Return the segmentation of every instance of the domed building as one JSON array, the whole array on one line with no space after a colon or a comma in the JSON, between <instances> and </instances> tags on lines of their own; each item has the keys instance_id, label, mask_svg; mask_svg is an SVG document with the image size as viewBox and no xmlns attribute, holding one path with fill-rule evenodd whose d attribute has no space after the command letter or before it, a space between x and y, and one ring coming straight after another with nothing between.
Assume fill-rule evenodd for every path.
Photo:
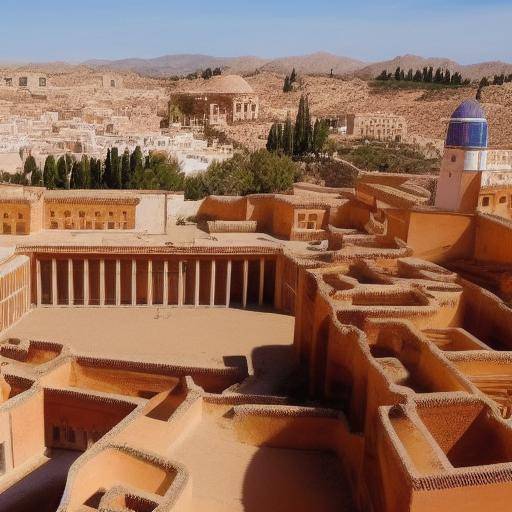
<instances>
[{"instance_id":1,"label":"domed building","mask_svg":"<svg viewBox=\"0 0 512 512\"><path fill-rule=\"evenodd\" d=\"M477 100L467 100L460 104L458 108L454 111L449 121L445 145L445 149L436 191L436 207L444 210L464 212L468 213L476 210L482 182L482 174L487 168L488 125L483 109Z\"/></svg>"},{"instance_id":2,"label":"domed building","mask_svg":"<svg viewBox=\"0 0 512 512\"><path fill-rule=\"evenodd\" d=\"M259 102L258 97L245 79L237 75L220 75L203 81L198 85L194 82L192 88L172 94L169 103L169 124L177 123L184 127L197 127L206 125L217 126L242 121L257 120L259 112Z\"/></svg>"}]
</instances>

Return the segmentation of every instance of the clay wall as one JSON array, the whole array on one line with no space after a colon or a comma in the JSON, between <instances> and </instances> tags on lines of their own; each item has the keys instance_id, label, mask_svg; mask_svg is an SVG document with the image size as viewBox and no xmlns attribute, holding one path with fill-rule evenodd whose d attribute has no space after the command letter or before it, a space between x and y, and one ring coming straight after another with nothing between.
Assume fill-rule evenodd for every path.
<instances>
[{"instance_id":1,"label":"clay wall","mask_svg":"<svg viewBox=\"0 0 512 512\"><path fill-rule=\"evenodd\" d=\"M98 201L46 200L44 208L44 229L62 229L95 230L111 229L122 230L135 228L135 208L138 201L116 201L113 199L107 199L104 201Z\"/></svg>"},{"instance_id":2,"label":"clay wall","mask_svg":"<svg viewBox=\"0 0 512 512\"><path fill-rule=\"evenodd\" d=\"M476 228L475 231L475 239L473 256L476 260L500 263L510 263L512 260L512 225L510 221L493 218L485 215L480 214L475 217Z\"/></svg>"}]
</instances>

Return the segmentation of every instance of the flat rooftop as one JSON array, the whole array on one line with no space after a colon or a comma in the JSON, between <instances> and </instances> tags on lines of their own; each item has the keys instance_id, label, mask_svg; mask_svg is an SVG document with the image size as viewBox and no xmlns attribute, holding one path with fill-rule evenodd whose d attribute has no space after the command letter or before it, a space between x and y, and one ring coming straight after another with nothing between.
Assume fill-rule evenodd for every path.
<instances>
[{"instance_id":1,"label":"flat rooftop","mask_svg":"<svg viewBox=\"0 0 512 512\"><path fill-rule=\"evenodd\" d=\"M15 325L4 333L4 339L11 337L60 342L68 345L77 353L97 357L181 364L196 367L226 367L224 357L246 356L250 373L255 361L259 370L271 369L291 360L294 324L294 317L271 312L220 308L189 308L163 309L155 307L62 308L37 308L28 313Z\"/></svg>"},{"instance_id":2,"label":"flat rooftop","mask_svg":"<svg viewBox=\"0 0 512 512\"><path fill-rule=\"evenodd\" d=\"M222 409L214 408L203 412L201 422L168 450L168 457L184 464L190 472L193 481L192 502L194 512L258 512L262 511L285 512L349 512L354 510L350 497L349 484L343 476L340 463L335 454L322 451L253 446L239 441L229 418L224 415Z\"/></svg>"}]
</instances>

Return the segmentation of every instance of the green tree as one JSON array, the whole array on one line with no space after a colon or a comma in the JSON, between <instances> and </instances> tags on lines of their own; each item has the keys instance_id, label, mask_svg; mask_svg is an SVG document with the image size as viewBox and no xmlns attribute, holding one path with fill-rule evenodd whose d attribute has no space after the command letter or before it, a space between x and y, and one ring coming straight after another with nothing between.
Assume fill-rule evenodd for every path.
<instances>
[{"instance_id":1,"label":"green tree","mask_svg":"<svg viewBox=\"0 0 512 512\"><path fill-rule=\"evenodd\" d=\"M289 156L293 156L294 148L293 135L294 137L294 128L291 121L290 113L288 112L286 121L283 128L282 145L284 154Z\"/></svg>"},{"instance_id":2,"label":"green tree","mask_svg":"<svg viewBox=\"0 0 512 512\"><path fill-rule=\"evenodd\" d=\"M253 177L254 189L254 193L266 193L285 192L291 188L298 174L298 166L288 157L270 153L265 150L260 150L251 154L249 160L249 170Z\"/></svg>"},{"instance_id":3,"label":"green tree","mask_svg":"<svg viewBox=\"0 0 512 512\"><path fill-rule=\"evenodd\" d=\"M119 156L118 148L114 146L111 150L111 184L108 186L113 189L121 189L121 162Z\"/></svg>"},{"instance_id":4,"label":"green tree","mask_svg":"<svg viewBox=\"0 0 512 512\"><path fill-rule=\"evenodd\" d=\"M48 155L45 161L43 173L43 183L46 188L51 190L56 188L57 176L57 169L55 159L53 155Z\"/></svg>"},{"instance_id":5,"label":"green tree","mask_svg":"<svg viewBox=\"0 0 512 512\"><path fill-rule=\"evenodd\" d=\"M91 174L90 161L87 155L83 155L80 162L82 179L82 187L85 189L91 189Z\"/></svg>"},{"instance_id":6,"label":"green tree","mask_svg":"<svg viewBox=\"0 0 512 512\"><path fill-rule=\"evenodd\" d=\"M294 155L298 156L302 156L310 152L312 139L312 129L309 109L309 105L307 96L302 95L299 102L299 106L294 131Z\"/></svg>"},{"instance_id":7,"label":"green tree","mask_svg":"<svg viewBox=\"0 0 512 512\"><path fill-rule=\"evenodd\" d=\"M440 83L444 80L443 79L444 76L442 71L441 68L437 68L435 74L433 81L436 83Z\"/></svg>"},{"instance_id":8,"label":"green tree","mask_svg":"<svg viewBox=\"0 0 512 512\"><path fill-rule=\"evenodd\" d=\"M407 81L413 81L413 71L411 67L408 71L406 78Z\"/></svg>"},{"instance_id":9,"label":"green tree","mask_svg":"<svg viewBox=\"0 0 512 512\"><path fill-rule=\"evenodd\" d=\"M327 140L329 136L329 129L327 125L324 121L317 119L315 122L313 132L313 138L312 149L317 157L323 150L326 144Z\"/></svg>"},{"instance_id":10,"label":"green tree","mask_svg":"<svg viewBox=\"0 0 512 512\"><path fill-rule=\"evenodd\" d=\"M387 70L383 70L380 74L380 75L377 76L376 80L383 81L387 81L388 79L388 74Z\"/></svg>"},{"instance_id":11,"label":"green tree","mask_svg":"<svg viewBox=\"0 0 512 512\"><path fill-rule=\"evenodd\" d=\"M295 68L293 68L291 73L290 76L289 81L290 79L290 84L292 84L296 82L297 78L297 76Z\"/></svg>"},{"instance_id":12,"label":"green tree","mask_svg":"<svg viewBox=\"0 0 512 512\"><path fill-rule=\"evenodd\" d=\"M399 67L397 67L395 71L394 77L398 82L401 78L401 68Z\"/></svg>"},{"instance_id":13,"label":"green tree","mask_svg":"<svg viewBox=\"0 0 512 512\"><path fill-rule=\"evenodd\" d=\"M280 124L276 123L273 123L269 132L266 148L267 148L267 151L276 152L282 149L282 130Z\"/></svg>"},{"instance_id":14,"label":"green tree","mask_svg":"<svg viewBox=\"0 0 512 512\"><path fill-rule=\"evenodd\" d=\"M75 161L72 165L71 175L70 182L70 189L79 189L83 188L83 180L81 162Z\"/></svg>"},{"instance_id":15,"label":"green tree","mask_svg":"<svg viewBox=\"0 0 512 512\"><path fill-rule=\"evenodd\" d=\"M60 156L57 162L57 167L56 188L63 189L69 189L69 174L68 159L64 156Z\"/></svg>"},{"instance_id":16,"label":"green tree","mask_svg":"<svg viewBox=\"0 0 512 512\"><path fill-rule=\"evenodd\" d=\"M112 183L113 185L113 177L112 166L111 151L109 147L107 150L107 154L105 159L103 176L102 183L107 188L113 188Z\"/></svg>"},{"instance_id":17,"label":"green tree","mask_svg":"<svg viewBox=\"0 0 512 512\"><path fill-rule=\"evenodd\" d=\"M93 189L98 189L102 188L103 181L102 170L102 164L101 159L91 158L89 163L90 167L90 187Z\"/></svg>"},{"instance_id":18,"label":"green tree","mask_svg":"<svg viewBox=\"0 0 512 512\"><path fill-rule=\"evenodd\" d=\"M131 184L131 177L130 156L129 149L125 149L122 156L121 165L121 188L126 189L130 188Z\"/></svg>"},{"instance_id":19,"label":"green tree","mask_svg":"<svg viewBox=\"0 0 512 512\"><path fill-rule=\"evenodd\" d=\"M41 171L37 166L31 173L31 179L30 184L33 186L43 186L43 177Z\"/></svg>"},{"instance_id":20,"label":"green tree","mask_svg":"<svg viewBox=\"0 0 512 512\"><path fill-rule=\"evenodd\" d=\"M421 82L422 80L422 72L420 70L416 70L416 71L413 77L413 81L416 82Z\"/></svg>"},{"instance_id":21,"label":"green tree","mask_svg":"<svg viewBox=\"0 0 512 512\"><path fill-rule=\"evenodd\" d=\"M28 176L30 174L36 170L37 170L37 165L35 159L32 155L29 155L25 161L23 170L24 174Z\"/></svg>"},{"instance_id":22,"label":"green tree","mask_svg":"<svg viewBox=\"0 0 512 512\"><path fill-rule=\"evenodd\" d=\"M213 74L211 68L207 68L202 72L201 77L206 80L212 78Z\"/></svg>"},{"instance_id":23,"label":"green tree","mask_svg":"<svg viewBox=\"0 0 512 512\"><path fill-rule=\"evenodd\" d=\"M283 92L285 93L293 91L292 81L291 83L290 78L288 75L285 78L283 88Z\"/></svg>"},{"instance_id":24,"label":"green tree","mask_svg":"<svg viewBox=\"0 0 512 512\"><path fill-rule=\"evenodd\" d=\"M445 73L444 74L444 83L447 84L451 84L451 73L449 69L446 69Z\"/></svg>"}]
</instances>

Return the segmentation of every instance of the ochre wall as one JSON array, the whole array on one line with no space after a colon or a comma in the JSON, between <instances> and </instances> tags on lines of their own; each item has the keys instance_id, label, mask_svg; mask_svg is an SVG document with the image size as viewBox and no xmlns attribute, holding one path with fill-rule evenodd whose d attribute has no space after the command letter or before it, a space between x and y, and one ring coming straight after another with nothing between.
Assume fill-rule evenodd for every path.
<instances>
[{"instance_id":1,"label":"ochre wall","mask_svg":"<svg viewBox=\"0 0 512 512\"><path fill-rule=\"evenodd\" d=\"M512 263L512 223L505 220L496 219L482 215L475 216L476 230L474 248L474 258L478 260L502 263Z\"/></svg>"}]
</instances>

